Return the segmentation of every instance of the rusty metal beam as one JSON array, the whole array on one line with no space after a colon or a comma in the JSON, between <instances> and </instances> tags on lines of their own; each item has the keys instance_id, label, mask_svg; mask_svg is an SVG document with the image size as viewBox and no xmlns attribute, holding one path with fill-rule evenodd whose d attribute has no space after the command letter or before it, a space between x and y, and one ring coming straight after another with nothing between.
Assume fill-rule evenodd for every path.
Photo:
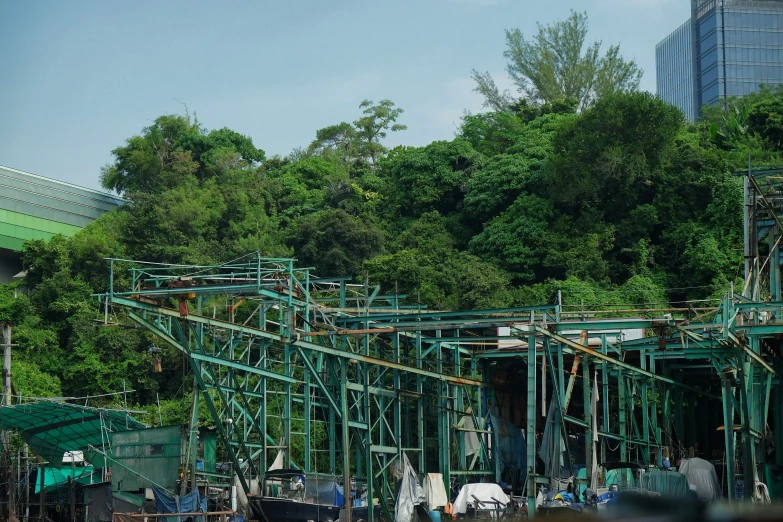
<instances>
[{"instance_id":1,"label":"rusty metal beam","mask_svg":"<svg viewBox=\"0 0 783 522\"><path fill-rule=\"evenodd\" d=\"M227 329L292 345L297 347L351 360L394 369L453 384L481 387L488 387L489 385L481 381L468 378L447 375L399 363L318 344L294 338L290 339L271 332L248 326L239 325L229 322L193 314L189 314L186 318L181 318L178 310L160 307L129 299L121 298L115 296L111 302L130 308L144 310L148 312L190 321L214 327Z\"/></svg>"},{"instance_id":2,"label":"rusty metal beam","mask_svg":"<svg viewBox=\"0 0 783 522\"><path fill-rule=\"evenodd\" d=\"M591 349L576 342L554 333L540 326L534 326L534 331L548 337L577 351L604 361L613 365L653 379L662 382L688 390L710 398L720 399L720 397L711 393L699 389L639 368Z\"/></svg>"}]
</instances>

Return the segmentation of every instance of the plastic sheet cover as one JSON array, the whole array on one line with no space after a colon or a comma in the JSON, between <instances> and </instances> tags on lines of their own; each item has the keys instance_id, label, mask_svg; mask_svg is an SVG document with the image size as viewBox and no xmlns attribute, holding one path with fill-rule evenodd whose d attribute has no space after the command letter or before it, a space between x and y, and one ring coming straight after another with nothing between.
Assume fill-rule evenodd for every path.
<instances>
[{"instance_id":1,"label":"plastic sheet cover","mask_svg":"<svg viewBox=\"0 0 783 522\"><path fill-rule=\"evenodd\" d=\"M703 501L711 501L722 497L722 489L719 482L715 468L711 463L703 459L697 458L684 460L678 471L686 476L688 483L696 489L697 496Z\"/></svg>"},{"instance_id":2,"label":"plastic sheet cover","mask_svg":"<svg viewBox=\"0 0 783 522\"><path fill-rule=\"evenodd\" d=\"M430 473L425 476L424 485L425 500L429 511L446 506L448 499L445 488L442 475L438 473Z\"/></svg>"},{"instance_id":3,"label":"plastic sheet cover","mask_svg":"<svg viewBox=\"0 0 783 522\"><path fill-rule=\"evenodd\" d=\"M485 509L495 505L496 501L501 503L501 507L505 506L509 502L509 498L503 491L498 484L488 483L476 483L472 484L467 484L462 487L453 505L453 513L466 514L468 503L475 503L475 498L485 503L484 506Z\"/></svg>"},{"instance_id":4,"label":"plastic sheet cover","mask_svg":"<svg viewBox=\"0 0 783 522\"><path fill-rule=\"evenodd\" d=\"M511 422L503 418L492 414L491 420L497 442L497 448L492 448L498 461L498 465L501 472L509 470L521 481L526 467L526 444L525 437L521 429Z\"/></svg>"},{"instance_id":5,"label":"plastic sheet cover","mask_svg":"<svg viewBox=\"0 0 783 522\"><path fill-rule=\"evenodd\" d=\"M105 483L84 488L84 502L88 508L87 513L87 522L109 522L112 520L113 508L112 488L110 483Z\"/></svg>"},{"instance_id":6,"label":"plastic sheet cover","mask_svg":"<svg viewBox=\"0 0 783 522\"><path fill-rule=\"evenodd\" d=\"M682 473L670 471L656 471L645 472L641 477L640 483L643 489L661 494L662 496L673 497L687 497L690 493L687 477Z\"/></svg>"},{"instance_id":7,"label":"plastic sheet cover","mask_svg":"<svg viewBox=\"0 0 783 522\"><path fill-rule=\"evenodd\" d=\"M464 444L466 456L470 456L479 451L480 443L477 433L474 431L464 431ZM463 416L460 422L460 426L463 427L467 430L474 430L477 428L472 416Z\"/></svg>"},{"instance_id":8,"label":"plastic sheet cover","mask_svg":"<svg viewBox=\"0 0 783 522\"><path fill-rule=\"evenodd\" d=\"M345 501L343 488L332 478L328 478L316 476L305 476L305 497L306 501L311 501L315 504L342 507Z\"/></svg>"},{"instance_id":9,"label":"plastic sheet cover","mask_svg":"<svg viewBox=\"0 0 783 522\"><path fill-rule=\"evenodd\" d=\"M398 471L401 481L398 495L395 506L395 522L411 522L416 506L425 502L425 497L423 488L419 485L416 473L409 461L407 456L404 452L402 455L402 466Z\"/></svg>"},{"instance_id":10,"label":"plastic sheet cover","mask_svg":"<svg viewBox=\"0 0 783 522\"><path fill-rule=\"evenodd\" d=\"M163 514L170 513L180 513L207 512L207 497L201 498L197 489L192 491L183 497L169 495L166 491L156 487L152 487L155 499L157 513ZM187 517L166 517L169 522L181 522ZM204 522L204 517L199 516L195 518L197 522Z\"/></svg>"},{"instance_id":11,"label":"plastic sheet cover","mask_svg":"<svg viewBox=\"0 0 783 522\"><path fill-rule=\"evenodd\" d=\"M561 464L566 463L563 454L566 450L565 443L562 437L562 433L554 434L554 417L557 413L555 399L550 402L550 406L547 414L541 447L539 455L545 466L545 475L550 476L562 476L562 473L556 473L552 468L552 464L554 452L555 440L559 441L560 460Z\"/></svg>"}]
</instances>

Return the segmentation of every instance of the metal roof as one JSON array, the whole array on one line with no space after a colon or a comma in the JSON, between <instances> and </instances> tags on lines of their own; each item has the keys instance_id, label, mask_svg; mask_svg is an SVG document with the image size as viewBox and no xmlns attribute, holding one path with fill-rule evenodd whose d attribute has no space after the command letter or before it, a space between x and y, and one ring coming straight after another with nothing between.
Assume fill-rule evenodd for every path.
<instances>
[{"instance_id":1,"label":"metal roof","mask_svg":"<svg viewBox=\"0 0 783 522\"><path fill-rule=\"evenodd\" d=\"M126 413L120 411L80 406L62 402L48 401L41 401L32 403L0 407L0 429L19 431L23 439L36 453L49 462L50 467L61 468L65 452L80 450L85 452L91 446L102 449L111 432L125 431L147 427Z\"/></svg>"},{"instance_id":2,"label":"metal roof","mask_svg":"<svg viewBox=\"0 0 783 522\"><path fill-rule=\"evenodd\" d=\"M71 235L105 213L110 211L124 202L118 196L47 178L0 165L0 248L18 251L22 250L24 242L33 239L48 239L56 234Z\"/></svg>"}]
</instances>

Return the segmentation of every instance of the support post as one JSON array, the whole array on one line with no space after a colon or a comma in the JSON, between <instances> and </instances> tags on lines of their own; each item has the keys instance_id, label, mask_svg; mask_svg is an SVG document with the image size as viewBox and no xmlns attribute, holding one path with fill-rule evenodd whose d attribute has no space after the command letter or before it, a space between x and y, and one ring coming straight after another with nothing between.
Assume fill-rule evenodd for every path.
<instances>
[{"instance_id":1,"label":"support post","mask_svg":"<svg viewBox=\"0 0 783 522\"><path fill-rule=\"evenodd\" d=\"M585 457L586 479L590 481L593 471L592 467L593 459L593 451L594 447L593 442L592 397L592 389L590 375L590 360L586 356L583 361L582 373L583 389L584 420L586 423L585 432Z\"/></svg>"},{"instance_id":2,"label":"support post","mask_svg":"<svg viewBox=\"0 0 783 522\"><path fill-rule=\"evenodd\" d=\"M623 370L619 368L617 380L618 384L619 420L620 450L620 461L626 462L628 460L627 449L627 428L626 411L627 407L626 390L624 379Z\"/></svg>"},{"instance_id":3,"label":"support post","mask_svg":"<svg viewBox=\"0 0 783 522\"><path fill-rule=\"evenodd\" d=\"M342 435L343 457L343 478L344 484L343 488L345 493L346 521L352 521L351 488L350 455L350 434L349 429L350 409L348 401L348 375L348 362L342 359L342 384L341 388L342 418ZM372 507L368 508L371 512Z\"/></svg>"},{"instance_id":4,"label":"support post","mask_svg":"<svg viewBox=\"0 0 783 522\"><path fill-rule=\"evenodd\" d=\"M733 409L733 391L728 378L721 374L723 399L724 434L725 442L725 458L724 458L726 469L728 498L731 503L735 498L735 479L734 456L734 441L733 420L734 416Z\"/></svg>"},{"instance_id":5,"label":"support post","mask_svg":"<svg viewBox=\"0 0 783 522\"><path fill-rule=\"evenodd\" d=\"M528 339L527 384L527 424L526 428L527 454L527 483L528 517L535 516L536 508L535 504L536 498L536 475L535 471L536 455L536 344L536 337L532 334Z\"/></svg>"}]
</instances>

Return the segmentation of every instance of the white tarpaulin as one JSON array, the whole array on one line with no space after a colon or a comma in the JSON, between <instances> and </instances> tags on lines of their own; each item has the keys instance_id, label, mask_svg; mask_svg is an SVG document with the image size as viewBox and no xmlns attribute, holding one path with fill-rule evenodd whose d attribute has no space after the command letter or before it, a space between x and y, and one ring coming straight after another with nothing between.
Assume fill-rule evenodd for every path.
<instances>
[{"instance_id":1,"label":"white tarpaulin","mask_svg":"<svg viewBox=\"0 0 783 522\"><path fill-rule=\"evenodd\" d=\"M283 469L284 459L284 455L282 450L278 450L278 452L275 459L271 465L268 469L268 471L273 471Z\"/></svg>"},{"instance_id":2,"label":"white tarpaulin","mask_svg":"<svg viewBox=\"0 0 783 522\"><path fill-rule=\"evenodd\" d=\"M462 514L466 513L468 503L475 503L474 496L480 501L485 502L484 508L488 508L497 501L501 503L500 507L504 507L510 500L508 496L502 490L499 485L491 483L476 483L463 486L453 505L453 512L456 514Z\"/></svg>"},{"instance_id":3,"label":"white tarpaulin","mask_svg":"<svg viewBox=\"0 0 783 522\"><path fill-rule=\"evenodd\" d=\"M592 392L591 408L592 424L592 429L593 435L591 445L592 443L592 450L591 477L590 487L593 492L597 491L598 483L597 445L598 437L598 408L599 396L597 382L597 372L594 372L594 380Z\"/></svg>"},{"instance_id":4,"label":"white tarpaulin","mask_svg":"<svg viewBox=\"0 0 783 522\"><path fill-rule=\"evenodd\" d=\"M448 499L444 485L442 474L436 473L428 473L424 480L424 487L425 501L430 511L446 506Z\"/></svg>"},{"instance_id":5,"label":"white tarpaulin","mask_svg":"<svg viewBox=\"0 0 783 522\"><path fill-rule=\"evenodd\" d=\"M233 478L233 487L236 494L237 506L237 512L241 515L243 515L250 512L248 508L248 499L242 486L236 473Z\"/></svg>"},{"instance_id":6,"label":"white tarpaulin","mask_svg":"<svg viewBox=\"0 0 783 522\"><path fill-rule=\"evenodd\" d=\"M689 485L694 487L700 500L707 501L722 498L722 490L714 466L708 461L698 458L692 458L683 461L678 471L686 476Z\"/></svg>"},{"instance_id":7,"label":"white tarpaulin","mask_svg":"<svg viewBox=\"0 0 783 522\"><path fill-rule=\"evenodd\" d=\"M474 431L464 431L464 444L466 457L475 454L479 449L479 439L477 433ZM467 430L474 430L477 428L472 416L463 416L459 423L459 427L465 428Z\"/></svg>"},{"instance_id":8,"label":"white tarpaulin","mask_svg":"<svg viewBox=\"0 0 783 522\"><path fill-rule=\"evenodd\" d=\"M398 495L395 506L395 522L411 522L416 505L422 504L425 500L424 490L418 483L416 472L410 464L406 454L403 452L402 457L403 462L400 470L401 474L401 482Z\"/></svg>"}]
</instances>

